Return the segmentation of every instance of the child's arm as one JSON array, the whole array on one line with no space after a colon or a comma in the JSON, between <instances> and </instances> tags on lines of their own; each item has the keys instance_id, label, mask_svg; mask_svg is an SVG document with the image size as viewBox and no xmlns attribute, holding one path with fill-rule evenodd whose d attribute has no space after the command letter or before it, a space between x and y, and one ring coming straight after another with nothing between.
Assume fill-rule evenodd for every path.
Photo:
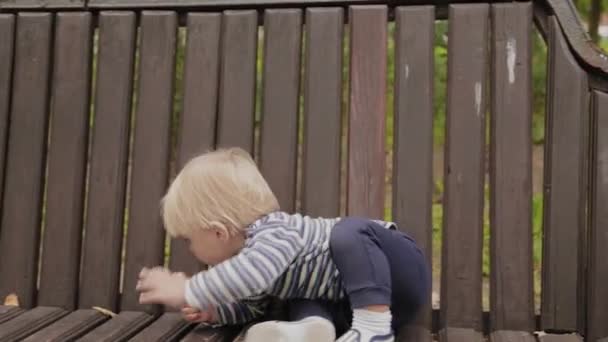
<instances>
[{"instance_id":1,"label":"child's arm","mask_svg":"<svg viewBox=\"0 0 608 342\"><path fill-rule=\"evenodd\" d=\"M268 299L264 296L259 296L259 297L224 305L220 305L217 309L217 323L223 325L235 325L249 322L264 315L268 305Z\"/></svg>"},{"instance_id":2,"label":"child's arm","mask_svg":"<svg viewBox=\"0 0 608 342\"><path fill-rule=\"evenodd\" d=\"M284 226L283 222L274 222L270 221L265 224L264 230L257 233L247 245L242 249L240 253L208 270L197 274L187 281L185 292L185 299L190 306L204 310L207 307L217 307L237 302L241 299L259 295L271 287L276 280L280 277L303 248L304 242L297 229Z\"/></svg>"}]
</instances>

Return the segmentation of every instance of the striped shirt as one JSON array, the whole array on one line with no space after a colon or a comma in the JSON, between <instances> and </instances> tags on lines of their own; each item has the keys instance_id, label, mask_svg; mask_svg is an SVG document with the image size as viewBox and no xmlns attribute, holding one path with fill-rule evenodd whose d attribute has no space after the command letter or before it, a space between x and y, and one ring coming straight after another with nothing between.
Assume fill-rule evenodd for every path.
<instances>
[{"instance_id":1,"label":"striped shirt","mask_svg":"<svg viewBox=\"0 0 608 342\"><path fill-rule=\"evenodd\" d=\"M238 324L247 322L262 315L270 297L282 299L304 298L309 299L340 300L345 296L344 290L338 270L330 256L329 245L330 231L340 219L313 218L296 214L292 215L281 212L274 212L256 221L247 230L247 236L244 247L238 254L206 271L198 273L189 280L186 287L186 300L190 306L202 309L217 308L219 324ZM388 228L396 229L392 222L376 221Z\"/></svg>"}]
</instances>

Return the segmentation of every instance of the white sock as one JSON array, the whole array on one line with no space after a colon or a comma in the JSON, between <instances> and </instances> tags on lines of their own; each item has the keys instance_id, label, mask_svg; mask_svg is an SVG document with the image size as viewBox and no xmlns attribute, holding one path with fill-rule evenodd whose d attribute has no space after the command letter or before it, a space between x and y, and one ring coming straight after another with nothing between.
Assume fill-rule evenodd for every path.
<instances>
[{"instance_id":1,"label":"white sock","mask_svg":"<svg viewBox=\"0 0 608 342\"><path fill-rule=\"evenodd\" d=\"M266 342L270 341L283 342L335 342L335 330L332 322L324 318L316 316L311 316L298 321L291 322L279 321L269 321L256 324L250 328L246 335L245 342Z\"/></svg>"},{"instance_id":2,"label":"white sock","mask_svg":"<svg viewBox=\"0 0 608 342\"><path fill-rule=\"evenodd\" d=\"M339 342L361 341L362 342L370 341L373 337L382 336L387 336L387 338L381 341L392 341L395 339L389 336L392 332L391 326L392 316L390 311L382 312L378 312L362 309L355 309L353 313L353 321L351 329L342 336L338 341Z\"/></svg>"}]
</instances>

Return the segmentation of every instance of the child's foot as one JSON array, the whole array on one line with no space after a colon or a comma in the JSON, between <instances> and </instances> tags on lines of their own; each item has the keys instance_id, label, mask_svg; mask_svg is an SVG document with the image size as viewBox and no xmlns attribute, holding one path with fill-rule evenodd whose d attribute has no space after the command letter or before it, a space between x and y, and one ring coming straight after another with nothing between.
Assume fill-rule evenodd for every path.
<instances>
[{"instance_id":1,"label":"child's foot","mask_svg":"<svg viewBox=\"0 0 608 342\"><path fill-rule=\"evenodd\" d=\"M394 335L391 333L385 335L381 335L363 334L357 329L351 329L339 338L336 342L394 342Z\"/></svg>"},{"instance_id":2,"label":"child's foot","mask_svg":"<svg viewBox=\"0 0 608 342\"><path fill-rule=\"evenodd\" d=\"M392 316L390 311L378 312L362 309L355 309L353 312L353 319L352 328L339 338L336 342L394 342L394 337L391 327Z\"/></svg>"},{"instance_id":3,"label":"child's foot","mask_svg":"<svg viewBox=\"0 0 608 342\"><path fill-rule=\"evenodd\" d=\"M335 342L335 329L333 325L329 320L319 317L309 317L298 321L293 322L275 321L271 321L259 323L254 325L248 330L245 338L245 342L308 342L312 341L317 342Z\"/></svg>"}]
</instances>

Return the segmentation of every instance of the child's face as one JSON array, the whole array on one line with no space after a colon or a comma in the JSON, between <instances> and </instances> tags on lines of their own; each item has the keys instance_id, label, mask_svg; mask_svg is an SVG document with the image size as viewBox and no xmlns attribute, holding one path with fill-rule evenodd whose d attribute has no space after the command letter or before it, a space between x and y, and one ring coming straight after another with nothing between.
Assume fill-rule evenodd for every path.
<instances>
[{"instance_id":1,"label":"child's face","mask_svg":"<svg viewBox=\"0 0 608 342\"><path fill-rule=\"evenodd\" d=\"M198 230L194 232L186 238L188 242L190 250L198 260L208 265L215 265L223 261L228 259L237 253L242 247L244 243L244 238L239 236L231 236L220 230L211 229L207 230Z\"/></svg>"}]
</instances>

